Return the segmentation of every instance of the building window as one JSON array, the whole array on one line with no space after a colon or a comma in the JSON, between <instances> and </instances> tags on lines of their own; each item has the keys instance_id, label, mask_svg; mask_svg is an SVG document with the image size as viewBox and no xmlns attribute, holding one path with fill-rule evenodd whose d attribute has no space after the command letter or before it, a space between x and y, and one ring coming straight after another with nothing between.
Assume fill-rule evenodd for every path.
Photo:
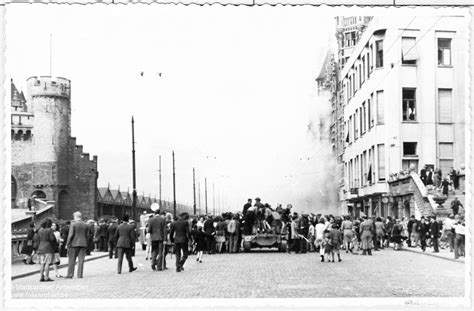
<instances>
[{"instance_id":1,"label":"building window","mask_svg":"<svg viewBox=\"0 0 474 311\"><path fill-rule=\"evenodd\" d=\"M438 121L441 123L448 123L452 122L452 90L450 89L438 89Z\"/></svg>"},{"instance_id":2,"label":"building window","mask_svg":"<svg viewBox=\"0 0 474 311\"><path fill-rule=\"evenodd\" d=\"M451 142L440 142L439 145L439 167L444 174L443 175L447 174L454 166L454 144Z\"/></svg>"},{"instance_id":3,"label":"building window","mask_svg":"<svg viewBox=\"0 0 474 311\"><path fill-rule=\"evenodd\" d=\"M438 65L441 66L451 66L451 39L447 38L438 38Z\"/></svg>"},{"instance_id":4,"label":"building window","mask_svg":"<svg viewBox=\"0 0 474 311\"><path fill-rule=\"evenodd\" d=\"M347 135L348 139L348 142L351 143L353 139L352 138L351 132L352 126L352 116L349 117L348 126L348 131Z\"/></svg>"},{"instance_id":5,"label":"building window","mask_svg":"<svg viewBox=\"0 0 474 311\"><path fill-rule=\"evenodd\" d=\"M416 156L417 154L417 142L403 142L403 156Z\"/></svg>"},{"instance_id":6,"label":"building window","mask_svg":"<svg viewBox=\"0 0 474 311\"><path fill-rule=\"evenodd\" d=\"M358 138L358 109L356 109L354 116L354 140L357 140Z\"/></svg>"},{"instance_id":7,"label":"building window","mask_svg":"<svg viewBox=\"0 0 474 311\"><path fill-rule=\"evenodd\" d=\"M370 99L368 99L368 113L369 131L374 125L374 117L373 104L374 102L373 97L373 92L370 97Z\"/></svg>"},{"instance_id":8,"label":"building window","mask_svg":"<svg viewBox=\"0 0 474 311\"><path fill-rule=\"evenodd\" d=\"M406 171L408 171L412 170L416 172L418 172L418 159L403 159L402 162L402 169Z\"/></svg>"},{"instance_id":9,"label":"building window","mask_svg":"<svg viewBox=\"0 0 474 311\"><path fill-rule=\"evenodd\" d=\"M378 144L377 147L377 155L378 161L377 159L378 173L378 180L380 181L384 181L386 173L385 172L385 155L384 144Z\"/></svg>"},{"instance_id":10,"label":"building window","mask_svg":"<svg viewBox=\"0 0 474 311\"><path fill-rule=\"evenodd\" d=\"M374 56L373 49L373 44L370 44L369 51L368 64L369 72L368 70L368 74L369 78L373 70L373 54Z\"/></svg>"},{"instance_id":11,"label":"building window","mask_svg":"<svg viewBox=\"0 0 474 311\"><path fill-rule=\"evenodd\" d=\"M360 116L361 124L361 132L363 135L366 131L366 103L364 102L362 103L361 114L361 118Z\"/></svg>"},{"instance_id":12,"label":"building window","mask_svg":"<svg viewBox=\"0 0 474 311\"><path fill-rule=\"evenodd\" d=\"M376 68L379 68L384 66L383 61L383 40L379 40L375 42L376 44Z\"/></svg>"},{"instance_id":13,"label":"building window","mask_svg":"<svg viewBox=\"0 0 474 311\"><path fill-rule=\"evenodd\" d=\"M365 77L366 73L366 63L365 56L363 56L362 59L362 83L366 82L365 81L366 75Z\"/></svg>"},{"instance_id":14,"label":"building window","mask_svg":"<svg viewBox=\"0 0 474 311\"><path fill-rule=\"evenodd\" d=\"M383 90L381 90L376 92L377 108L377 125L383 125L384 123L384 94Z\"/></svg>"},{"instance_id":15,"label":"building window","mask_svg":"<svg viewBox=\"0 0 474 311\"><path fill-rule=\"evenodd\" d=\"M416 94L416 89L410 88L403 88L402 91L402 101L403 117L403 121L416 121L416 102L415 98Z\"/></svg>"},{"instance_id":16,"label":"building window","mask_svg":"<svg viewBox=\"0 0 474 311\"><path fill-rule=\"evenodd\" d=\"M402 37L402 64L409 64L411 65L416 64L417 58L418 58L416 46L416 38L412 37Z\"/></svg>"}]
</instances>

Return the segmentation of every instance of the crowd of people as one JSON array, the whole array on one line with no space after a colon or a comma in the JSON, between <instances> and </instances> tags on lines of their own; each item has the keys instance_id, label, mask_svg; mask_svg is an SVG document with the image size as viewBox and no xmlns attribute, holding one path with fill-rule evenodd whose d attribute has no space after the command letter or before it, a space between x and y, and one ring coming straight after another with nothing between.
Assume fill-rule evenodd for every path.
<instances>
[{"instance_id":1,"label":"crowd of people","mask_svg":"<svg viewBox=\"0 0 474 311\"><path fill-rule=\"evenodd\" d=\"M456 259L464 255L465 218L456 212L441 222L433 216L416 219L413 215L409 218L395 219L391 217L362 217L309 214L293 212L291 204L284 208L279 204L275 210L268 204L263 204L260 198L256 198L254 205L250 198L241 212L218 215L192 216L184 212L176 217L162 210L158 210L147 216L145 227L143 231L125 214L120 221L116 219L83 222L81 212L73 213L73 221L64 223L61 227L49 219L42 222L38 229L32 223L22 250L25 264L32 264L34 253L40 266L40 282L52 282L49 273L52 266L57 277L63 277L57 271L62 257L68 257L68 268L66 278L73 278L77 259L77 278L83 278L84 260L92 251L107 252L110 259L117 258L117 273L121 275L124 256L128 262L129 273L136 270L132 259L135 255L135 246L141 234L145 253L145 260L149 260L152 271L162 271L167 269L167 257L175 256L176 272L182 272L189 254L195 254L197 262L202 263L204 254L237 253L242 251L244 236L249 235L272 233L286 237L288 253L318 253L322 262L342 262L340 250L353 254L373 255L372 251L376 251L392 246L397 251L405 247L420 247L423 252L430 246L436 254L440 248L449 248Z\"/></svg>"}]
</instances>

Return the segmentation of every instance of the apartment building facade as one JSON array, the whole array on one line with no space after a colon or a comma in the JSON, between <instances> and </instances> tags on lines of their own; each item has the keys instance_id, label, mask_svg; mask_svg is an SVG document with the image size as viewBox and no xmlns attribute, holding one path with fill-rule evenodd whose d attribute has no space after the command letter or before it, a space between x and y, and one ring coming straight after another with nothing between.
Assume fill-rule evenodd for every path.
<instances>
[{"instance_id":1,"label":"apartment building facade","mask_svg":"<svg viewBox=\"0 0 474 311\"><path fill-rule=\"evenodd\" d=\"M459 169L464 165L465 153L465 80L467 61L466 21L460 16L437 16L431 17L411 16L373 17L352 52L340 74L344 112L345 146L343 157L344 173L343 197L347 207L346 213L357 216L361 214L383 216L398 215L389 199L388 181L397 173L404 170L413 170L417 172L425 165L441 169L444 175L452 168Z\"/></svg>"}]
</instances>

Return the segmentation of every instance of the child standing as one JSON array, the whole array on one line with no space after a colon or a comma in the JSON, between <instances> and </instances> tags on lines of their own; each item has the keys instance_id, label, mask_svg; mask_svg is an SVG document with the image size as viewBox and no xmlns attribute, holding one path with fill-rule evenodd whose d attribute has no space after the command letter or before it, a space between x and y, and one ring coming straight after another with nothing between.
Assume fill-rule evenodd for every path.
<instances>
[{"instance_id":1,"label":"child standing","mask_svg":"<svg viewBox=\"0 0 474 311\"><path fill-rule=\"evenodd\" d=\"M331 240L330 232L327 230L325 230L322 244L324 248L324 256L321 261L324 262L326 259L329 263L330 259L330 255L332 251Z\"/></svg>"},{"instance_id":2,"label":"child standing","mask_svg":"<svg viewBox=\"0 0 474 311\"><path fill-rule=\"evenodd\" d=\"M197 227L197 231L195 236L195 240L197 256L196 261L199 261L201 264L202 262L202 255L204 250L205 252L207 248L206 243L206 236L204 232L203 231L203 227L198 225Z\"/></svg>"},{"instance_id":3,"label":"child standing","mask_svg":"<svg viewBox=\"0 0 474 311\"><path fill-rule=\"evenodd\" d=\"M330 238L331 250L332 262L335 262L334 254L336 253L338 258L339 263L340 262L342 261L340 255L339 249L342 244L342 234L338 227L339 226L335 223L334 223L331 230L329 234Z\"/></svg>"}]
</instances>

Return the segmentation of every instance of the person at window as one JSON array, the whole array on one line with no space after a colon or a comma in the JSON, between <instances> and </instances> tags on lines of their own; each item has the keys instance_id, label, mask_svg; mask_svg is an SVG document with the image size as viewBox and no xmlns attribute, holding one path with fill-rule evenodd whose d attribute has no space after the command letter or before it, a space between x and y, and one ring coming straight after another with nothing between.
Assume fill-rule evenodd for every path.
<instances>
[{"instance_id":1,"label":"person at window","mask_svg":"<svg viewBox=\"0 0 474 311\"><path fill-rule=\"evenodd\" d=\"M409 109L408 107L408 120L413 121L415 121L415 109L410 107Z\"/></svg>"}]
</instances>

